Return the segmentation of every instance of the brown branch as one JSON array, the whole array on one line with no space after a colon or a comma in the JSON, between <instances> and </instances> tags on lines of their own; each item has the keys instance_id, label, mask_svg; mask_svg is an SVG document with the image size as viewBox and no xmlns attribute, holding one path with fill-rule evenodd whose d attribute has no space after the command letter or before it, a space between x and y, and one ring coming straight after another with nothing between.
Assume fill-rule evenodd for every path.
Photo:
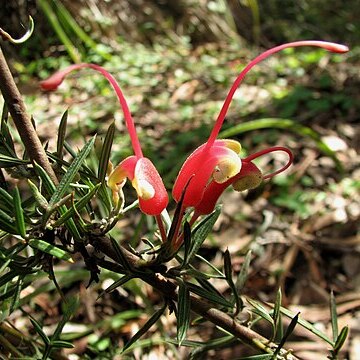
<instances>
[{"instance_id":1,"label":"brown branch","mask_svg":"<svg viewBox=\"0 0 360 360\"><path fill-rule=\"evenodd\" d=\"M33 126L31 119L26 110L24 102L11 73L0 46L0 89L16 127L24 144L26 150L32 162L36 162L43 167L55 184L58 184L58 180L37 134Z\"/></svg>"},{"instance_id":2,"label":"brown branch","mask_svg":"<svg viewBox=\"0 0 360 360\"><path fill-rule=\"evenodd\" d=\"M215 308L209 303L196 297L191 294L191 310L200 315L209 321L229 332L245 343L256 349L266 353L272 354L278 345L271 342L267 339L250 328L240 324L236 319L225 313ZM149 273L145 273L138 276L144 281L160 292L163 296L174 301L178 301L177 285L169 280L156 274ZM100 237L94 237L91 242L96 249L109 257L116 262L118 257L112 246L110 239L105 236ZM130 264L136 268L141 261L133 254L124 248L122 248L124 254ZM297 358L286 350L282 349L279 355L287 356L286 359L291 360L296 360Z\"/></svg>"}]
</instances>

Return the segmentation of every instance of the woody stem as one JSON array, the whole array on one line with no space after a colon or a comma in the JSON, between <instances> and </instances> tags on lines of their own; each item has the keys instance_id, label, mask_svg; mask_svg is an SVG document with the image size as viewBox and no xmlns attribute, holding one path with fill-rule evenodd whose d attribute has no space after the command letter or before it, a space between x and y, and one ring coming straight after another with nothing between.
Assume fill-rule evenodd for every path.
<instances>
[{"instance_id":1,"label":"woody stem","mask_svg":"<svg viewBox=\"0 0 360 360\"><path fill-rule=\"evenodd\" d=\"M22 141L26 149L28 155L33 163L38 163L47 173L55 185L58 184L58 180L34 127L30 117L26 110L25 104L14 80L7 63L0 46L0 89Z\"/></svg>"}]
</instances>

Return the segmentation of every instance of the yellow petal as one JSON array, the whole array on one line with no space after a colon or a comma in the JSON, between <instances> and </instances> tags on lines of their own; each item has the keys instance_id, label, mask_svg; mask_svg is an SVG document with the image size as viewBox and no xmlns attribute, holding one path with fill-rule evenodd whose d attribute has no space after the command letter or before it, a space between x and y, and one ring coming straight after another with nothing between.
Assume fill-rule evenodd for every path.
<instances>
[{"instance_id":1,"label":"yellow petal","mask_svg":"<svg viewBox=\"0 0 360 360\"><path fill-rule=\"evenodd\" d=\"M219 183L223 183L240 172L241 168L241 159L236 155L238 154L233 153L233 155L228 155L220 160L215 168L213 173L212 176L215 182Z\"/></svg>"},{"instance_id":2,"label":"yellow petal","mask_svg":"<svg viewBox=\"0 0 360 360\"><path fill-rule=\"evenodd\" d=\"M138 197L144 200L148 200L154 197L155 193L155 189L154 188L147 180L143 179L139 179L133 178L135 179L131 182L136 191L138 195Z\"/></svg>"},{"instance_id":3,"label":"yellow petal","mask_svg":"<svg viewBox=\"0 0 360 360\"><path fill-rule=\"evenodd\" d=\"M237 154L239 154L242 148L241 144L237 141L230 139L223 139L224 145L228 148L232 150Z\"/></svg>"}]
</instances>

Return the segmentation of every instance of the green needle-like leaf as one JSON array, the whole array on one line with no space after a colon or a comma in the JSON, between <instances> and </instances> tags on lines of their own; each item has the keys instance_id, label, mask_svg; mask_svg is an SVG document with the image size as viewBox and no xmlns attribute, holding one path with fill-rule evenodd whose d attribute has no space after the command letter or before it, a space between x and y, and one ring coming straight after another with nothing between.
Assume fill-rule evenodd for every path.
<instances>
[{"instance_id":1,"label":"green needle-like leaf","mask_svg":"<svg viewBox=\"0 0 360 360\"><path fill-rule=\"evenodd\" d=\"M264 306L254 300L247 298L247 300L249 303L254 309L251 310L265 320L267 320L272 326L274 329L274 322L272 318Z\"/></svg>"},{"instance_id":2,"label":"green needle-like leaf","mask_svg":"<svg viewBox=\"0 0 360 360\"><path fill-rule=\"evenodd\" d=\"M50 340L48 336L43 332L42 327L34 318L30 317L30 321L34 327L35 330L39 335L42 339L45 345L49 345L50 344Z\"/></svg>"},{"instance_id":3,"label":"green needle-like leaf","mask_svg":"<svg viewBox=\"0 0 360 360\"><path fill-rule=\"evenodd\" d=\"M337 315L336 300L333 291L331 291L330 296L330 309L331 321L333 338L334 342L336 342L338 337L338 324Z\"/></svg>"},{"instance_id":4,"label":"green needle-like leaf","mask_svg":"<svg viewBox=\"0 0 360 360\"><path fill-rule=\"evenodd\" d=\"M120 246L117 241L113 238L111 238L111 241L113 248L115 251L116 252L119 263L127 270L131 273L133 270L127 259L123 253L123 252Z\"/></svg>"},{"instance_id":5,"label":"green needle-like leaf","mask_svg":"<svg viewBox=\"0 0 360 360\"><path fill-rule=\"evenodd\" d=\"M233 273L231 259L230 253L227 249L224 253L224 271L226 280L233 294L233 298L235 301L235 315L237 315L241 310L243 306L243 303L238 293L232 277Z\"/></svg>"},{"instance_id":6,"label":"green needle-like leaf","mask_svg":"<svg viewBox=\"0 0 360 360\"><path fill-rule=\"evenodd\" d=\"M349 332L349 328L350 327L346 326L342 328L334 346L334 351L336 355L339 352L346 340Z\"/></svg>"},{"instance_id":7,"label":"green needle-like leaf","mask_svg":"<svg viewBox=\"0 0 360 360\"><path fill-rule=\"evenodd\" d=\"M283 337L282 325L280 307L281 307L282 299L282 293L280 288L279 287L277 294L276 300L274 306L272 317L274 321L275 328L274 330L273 339L277 338L280 339Z\"/></svg>"},{"instance_id":8,"label":"green needle-like leaf","mask_svg":"<svg viewBox=\"0 0 360 360\"><path fill-rule=\"evenodd\" d=\"M55 204L55 203L59 202L68 189L72 181L77 174L79 170L86 158L89 154L93 146L95 141L95 137L93 137L82 149L77 155L61 180L60 183L53 194L49 202L50 206Z\"/></svg>"},{"instance_id":9,"label":"green needle-like leaf","mask_svg":"<svg viewBox=\"0 0 360 360\"><path fill-rule=\"evenodd\" d=\"M292 319L288 327L287 328L285 333L278 346L274 352L273 356L275 360L277 356L284 345L288 338L293 332L298 322L299 314L301 313L297 313Z\"/></svg>"},{"instance_id":10,"label":"green needle-like leaf","mask_svg":"<svg viewBox=\"0 0 360 360\"><path fill-rule=\"evenodd\" d=\"M43 184L48 195L52 196L54 193L56 189L56 187L51 179L46 172L40 165L35 162L34 165L34 167L35 171L40 178Z\"/></svg>"},{"instance_id":11,"label":"green needle-like leaf","mask_svg":"<svg viewBox=\"0 0 360 360\"><path fill-rule=\"evenodd\" d=\"M24 238L26 237L26 228L24 218L24 214L21 202L20 194L18 189L19 188L15 187L13 200L14 202L15 216L17 228L21 236Z\"/></svg>"},{"instance_id":12,"label":"green needle-like leaf","mask_svg":"<svg viewBox=\"0 0 360 360\"><path fill-rule=\"evenodd\" d=\"M43 209L47 209L48 207L48 203L46 199L41 193L38 188L32 181L28 179L27 181L33 196L37 204Z\"/></svg>"},{"instance_id":13,"label":"green needle-like leaf","mask_svg":"<svg viewBox=\"0 0 360 360\"><path fill-rule=\"evenodd\" d=\"M190 292L187 286L180 280L179 285L178 301L177 320L177 338L179 346L181 346L182 342L185 340L190 321L190 309L191 305L190 300Z\"/></svg>"},{"instance_id":14,"label":"green needle-like leaf","mask_svg":"<svg viewBox=\"0 0 360 360\"><path fill-rule=\"evenodd\" d=\"M24 165L29 163L31 161L27 160L23 160L2 154L0 156L0 167L5 168L11 167L15 167L19 165Z\"/></svg>"},{"instance_id":15,"label":"green needle-like leaf","mask_svg":"<svg viewBox=\"0 0 360 360\"><path fill-rule=\"evenodd\" d=\"M57 140L57 149L56 154L61 160L62 158L63 150L66 132L68 115L68 110L66 110L62 116L59 127L58 135Z\"/></svg>"},{"instance_id":16,"label":"green needle-like leaf","mask_svg":"<svg viewBox=\"0 0 360 360\"><path fill-rule=\"evenodd\" d=\"M63 214L61 216L52 226L54 228L59 226L72 217L75 213L79 211L86 206L98 190L101 185L102 184L98 184L94 187L72 207L70 208Z\"/></svg>"},{"instance_id":17,"label":"green needle-like leaf","mask_svg":"<svg viewBox=\"0 0 360 360\"><path fill-rule=\"evenodd\" d=\"M2 210L0 208L0 229L8 233L14 234L18 234L19 232L16 227L15 220Z\"/></svg>"},{"instance_id":18,"label":"green needle-like leaf","mask_svg":"<svg viewBox=\"0 0 360 360\"><path fill-rule=\"evenodd\" d=\"M249 250L246 255L244 262L242 266L235 285L236 285L237 293L240 295L244 287L248 277L249 269L252 255L251 250Z\"/></svg>"},{"instance_id":19,"label":"green needle-like leaf","mask_svg":"<svg viewBox=\"0 0 360 360\"><path fill-rule=\"evenodd\" d=\"M120 286L124 285L126 283L135 277L131 274L129 274L123 276L108 287L99 295L97 299L101 298L103 295L111 292Z\"/></svg>"},{"instance_id":20,"label":"green needle-like leaf","mask_svg":"<svg viewBox=\"0 0 360 360\"><path fill-rule=\"evenodd\" d=\"M111 153L111 149L114 137L115 129L115 125L113 122L109 127L105 137L100 156L98 172L98 177L101 183L104 183L105 181L106 176L108 168L110 155Z\"/></svg>"},{"instance_id":21,"label":"green needle-like leaf","mask_svg":"<svg viewBox=\"0 0 360 360\"><path fill-rule=\"evenodd\" d=\"M155 324L162 315L164 312L167 306L166 302L163 307L154 313L144 325L130 340L124 347L121 352L123 352L136 342L143 335Z\"/></svg>"},{"instance_id":22,"label":"green needle-like leaf","mask_svg":"<svg viewBox=\"0 0 360 360\"><path fill-rule=\"evenodd\" d=\"M70 254L64 250L61 249L51 244L50 244L43 240L39 239L30 239L28 242L30 246L53 256L59 259L67 261L73 264L73 260Z\"/></svg>"},{"instance_id":23,"label":"green needle-like leaf","mask_svg":"<svg viewBox=\"0 0 360 360\"><path fill-rule=\"evenodd\" d=\"M214 212L209 215L202 220L195 228L192 233L192 246L189 252L187 263L190 263L193 258L197 253L202 244L206 239L209 234L212 230L215 223L219 216L221 211L221 207L217 207Z\"/></svg>"},{"instance_id":24,"label":"green needle-like leaf","mask_svg":"<svg viewBox=\"0 0 360 360\"><path fill-rule=\"evenodd\" d=\"M328 338L325 334L320 331L312 324L304 319L298 318L298 323L303 327L322 339L333 347L334 346L334 342ZM280 307L280 308L281 313L292 319L295 315L289 310L283 307Z\"/></svg>"},{"instance_id":25,"label":"green needle-like leaf","mask_svg":"<svg viewBox=\"0 0 360 360\"><path fill-rule=\"evenodd\" d=\"M219 295L218 291L209 291L209 288L205 289L192 283L186 282L186 284L189 290L202 298L204 298L208 300L217 305L227 307L227 308L232 307L232 304L226 299L221 295ZM203 280L197 279L199 282Z\"/></svg>"},{"instance_id":26,"label":"green needle-like leaf","mask_svg":"<svg viewBox=\"0 0 360 360\"><path fill-rule=\"evenodd\" d=\"M12 209L13 207L13 198L11 194L10 194L4 189L0 187L0 206L3 206L5 210L6 209Z\"/></svg>"},{"instance_id":27,"label":"green needle-like leaf","mask_svg":"<svg viewBox=\"0 0 360 360\"><path fill-rule=\"evenodd\" d=\"M188 257L190 249L191 243L191 229L190 225L188 221L185 221L184 224L184 256L182 264L182 268L186 266L188 263Z\"/></svg>"},{"instance_id":28,"label":"green needle-like leaf","mask_svg":"<svg viewBox=\"0 0 360 360\"><path fill-rule=\"evenodd\" d=\"M75 345L67 341L60 340L56 340L51 342L51 347L55 349L58 348L74 348L75 346Z\"/></svg>"}]
</instances>

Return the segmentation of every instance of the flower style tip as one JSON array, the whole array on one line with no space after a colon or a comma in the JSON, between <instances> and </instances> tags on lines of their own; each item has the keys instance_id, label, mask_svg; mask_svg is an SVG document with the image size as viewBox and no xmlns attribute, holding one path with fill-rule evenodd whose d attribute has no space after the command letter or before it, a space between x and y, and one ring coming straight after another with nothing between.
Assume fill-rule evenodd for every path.
<instances>
[{"instance_id":1,"label":"flower style tip","mask_svg":"<svg viewBox=\"0 0 360 360\"><path fill-rule=\"evenodd\" d=\"M64 81L65 77L73 71L78 70L84 67L88 64L81 63L83 64L75 64L71 65L64 69L55 73L45 80L41 81L40 84L40 88L45 91L53 91L57 89L61 84Z\"/></svg>"},{"instance_id":2,"label":"flower style tip","mask_svg":"<svg viewBox=\"0 0 360 360\"><path fill-rule=\"evenodd\" d=\"M113 170L108 179L108 185L112 190L115 203L118 201L118 194L122 189L128 177L137 193L139 201L139 206L142 212L148 215L160 215L161 213L166 207L168 203L168 196L164 185L160 176L152 162L148 159L143 157L138 159L136 156L130 156L124 160Z\"/></svg>"}]
</instances>

